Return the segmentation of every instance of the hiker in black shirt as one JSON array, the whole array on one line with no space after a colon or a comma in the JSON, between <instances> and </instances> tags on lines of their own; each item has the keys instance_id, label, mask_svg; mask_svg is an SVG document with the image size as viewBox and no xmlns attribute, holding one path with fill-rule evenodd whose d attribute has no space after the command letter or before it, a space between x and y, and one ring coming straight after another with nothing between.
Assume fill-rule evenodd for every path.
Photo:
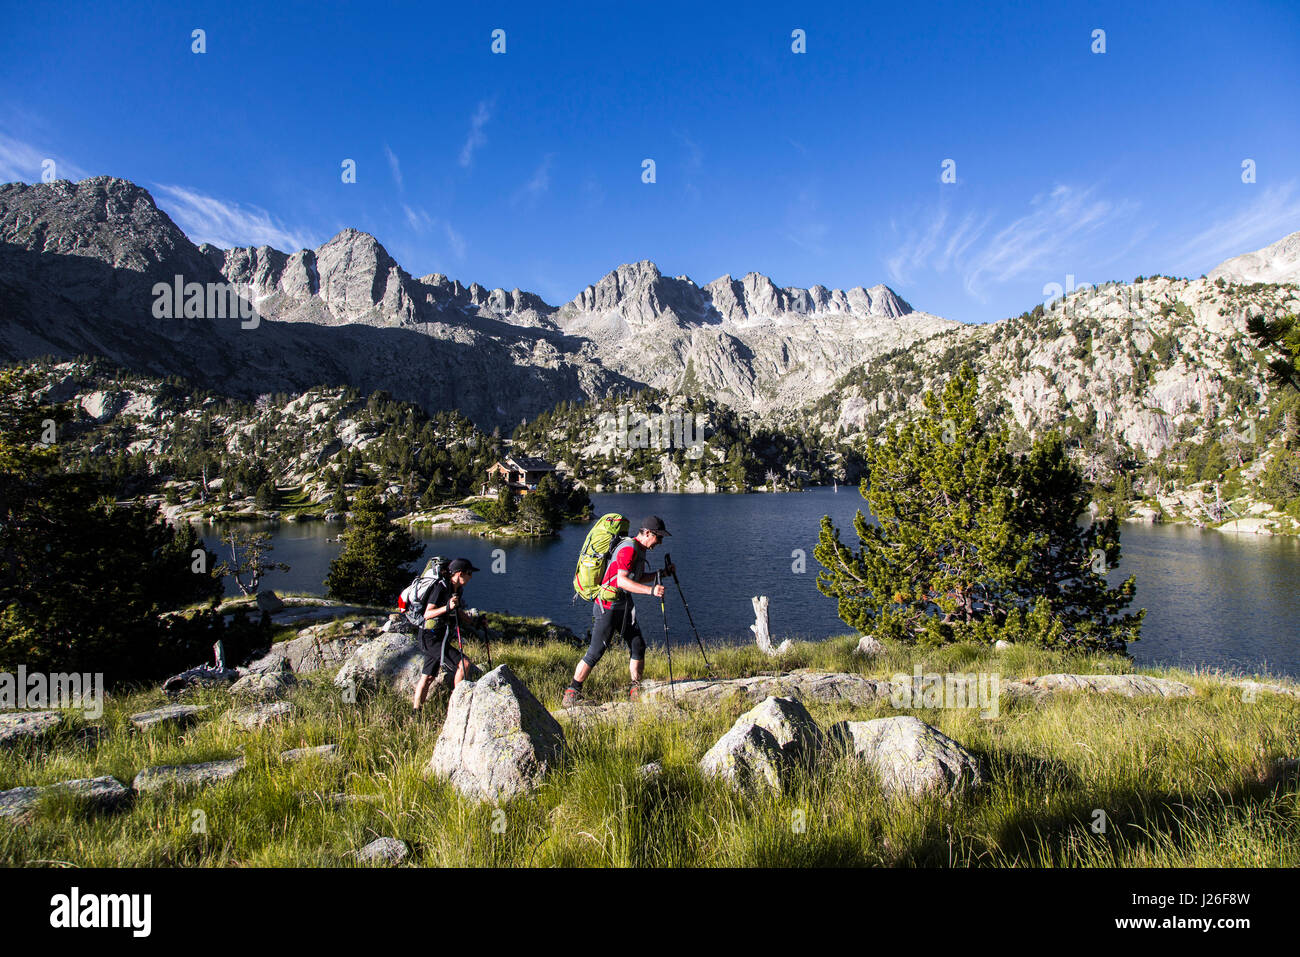
<instances>
[{"instance_id":1,"label":"hiker in black shirt","mask_svg":"<svg viewBox=\"0 0 1300 957\"><path fill-rule=\"evenodd\" d=\"M474 572L480 571L466 558L457 558L448 563L446 575L433 585L424 613L425 625L417 634L417 643L424 655L425 661L414 694L414 710L419 711L440 669L453 676L453 688L465 678L471 663L459 649L458 626L471 627L476 621L462 607L462 591Z\"/></svg>"}]
</instances>

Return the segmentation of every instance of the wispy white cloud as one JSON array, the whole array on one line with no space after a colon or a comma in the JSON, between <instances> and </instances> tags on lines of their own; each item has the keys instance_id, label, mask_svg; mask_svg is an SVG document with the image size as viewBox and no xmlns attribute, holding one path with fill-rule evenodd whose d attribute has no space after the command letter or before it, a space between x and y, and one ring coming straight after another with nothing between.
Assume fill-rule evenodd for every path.
<instances>
[{"instance_id":1,"label":"wispy white cloud","mask_svg":"<svg viewBox=\"0 0 1300 957\"><path fill-rule=\"evenodd\" d=\"M472 165L474 152L485 144L487 140L484 130L491 117L491 105L486 101L480 101L472 119L469 133L461 151L459 161L460 165L467 168Z\"/></svg>"},{"instance_id":2,"label":"wispy white cloud","mask_svg":"<svg viewBox=\"0 0 1300 957\"><path fill-rule=\"evenodd\" d=\"M185 186L155 184L158 203L195 244L207 242L222 248L268 245L286 252L294 252L317 245L307 233L286 227L263 209L220 200Z\"/></svg>"},{"instance_id":3,"label":"wispy white cloud","mask_svg":"<svg viewBox=\"0 0 1300 957\"><path fill-rule=\"evenodd\" d=\"M970 211L956 216L947 202L903 228L893 223L903 240L885 260L892 281L904 284L923 271L943 272L952 269L961 275L966 292L983 302L990 286L1042 275L1047 281L1074 271L1077 263L1095 263L1097 256L1084 246L1094 234L1132 216L1138 205L1128 200L1111 200L1097 196L1097 186L1082 188L1061 184L1030 199L1029 210L995 231L990 231L997 214L987 211Z\"/></svg>"},{"instance_id":4,"label":"wispy white cloud","mask_svg":"<svg viewBox=\"0 0 1300 957\"><path fill-rule=\"evenodd\" d=\"M402 204L402 208L408 223L412 229L418 232L424 232L436 224L435 222L424 209L414 209L406 204Z\"/></svg>"},{"instance_id":5,"label":"wispy white cloud","mask_svg":"<svg viewBox=\"0 0 1300 957\"><path fill-rule=\"evenodd\" d=\"M1204 230L1188 239L1169 254L1176 274L1196 276L1206 272L1223 261L1267 246L1300 228L1300 197L1295 180L1261 189L1253 185L1242 185L1242 191L1249 190L1252 198L1240 206L1235 212L1223 217Z\"/></svg>"},{"instance_id":6,"label":"wispy white cloud","mask_svg":"<svg viewBox=\"0 0 1300 957\"><path fill-rule=\"evenodd\" d=\"M553 165L554 154L546 154L542 161L531 177L514 195L511 200L512 205L518 205L524 203L531 205L548 192L550 187L550 171Z\"/></svg>"},{"instance_id":7,"label":"wispy white cloud","mask_svg":"<svg viewBox=\"0 0 1300 957\"><path fill-rule=\"evenodd\" d=\"M463 261L465 257L466 247L466 243L463 237L453 227L450 222L444 222L444 230L447 238L448 244L457 260Z\"/></svg>"},{"instance_id":8,"label":"wispy white cloud","mask_svg":"<svg viewBox=\"0 0 1300 957\"><path fill-rule=\"evenodd\" d=\"M51 151L40 149L28 143L0 133L0 182L14 182L37 183L42 181L46 162L54 162L53 174L55 179L80 180L90 175L79 166Z\"/></svg>"},{"instance_id":9,"label":"wispy white cloud","mask_svg":"<svg viewBox=\"0 0 1300 957\"><path fill-rule=\"evenodd\" d=\"M384 144L384 150L395 182L400 192L404 188L403 179L401 171L399 159L387 144Z\"/></svg>"}]
</instances>

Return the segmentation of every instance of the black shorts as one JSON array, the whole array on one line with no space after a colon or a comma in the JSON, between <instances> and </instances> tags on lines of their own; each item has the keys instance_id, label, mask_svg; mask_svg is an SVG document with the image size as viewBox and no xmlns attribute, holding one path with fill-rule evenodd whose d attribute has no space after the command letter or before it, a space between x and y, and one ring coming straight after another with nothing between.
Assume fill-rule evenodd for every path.
<instances>
[{"instance_id":1,"label":"black shorts","mask_svg":"<svg viewBox=\"0 0 1300 957\"><path fill-rule=\"evenodd\" d=\"M444 631L445 642L436 629L422 629L417 630L416 643L424 657L424 663L420 673L425 676L434 676L440 669L454 674L464 656L457 647L455 637L450 633L450 629Z\"/></svg>"},{"instance_id":2,"label":"black shorts","mask_svg":"<svg viewBox=\"0 0 1300 957\"><path fill-rule=\"evenodd\" d=\"M598 602L593 604L593 619L591 645L582 660L591 668L595 666L613 641L618 637L627 643L633 661L644 661L646 644L636 619L635 610L630 601L624 608L602 609Z\"/></svg>"}]
</instances>

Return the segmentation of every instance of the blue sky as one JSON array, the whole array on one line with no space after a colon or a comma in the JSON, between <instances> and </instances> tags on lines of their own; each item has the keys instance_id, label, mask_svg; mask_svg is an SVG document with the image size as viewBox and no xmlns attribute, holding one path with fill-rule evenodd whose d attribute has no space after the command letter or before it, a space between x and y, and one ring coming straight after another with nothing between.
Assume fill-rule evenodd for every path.
<instances>
[{"instance_id":1,"label":"blue sky","mask_svg":"<svg viewBox=\"0 0 1300 957\"><path fill-rule=\"evenodd\" d=\"M1140 274L1194 275L1300 228L1300 3L1246 3L948 4L675 4L275 4L68 4L8 18L0 46L0 181L40 181L42 159L53 159L62 179L109 173L143 184L195 241L296 248L319 244L348 225L373 233L408 271L533 291L557 306L621 263L645 259L702 283L756 269L784 286L888 284L919 309L966 321L989 321L1032 308L1046 284L1132 278ZM207 53L192 53L191 30L205 30ZM491 53L492 30L505 30L506 53ZM343 160L356 160L357 183L342 183ZM794 29L806 30L806 54L791 51ZM1241 182L1245 159L1256 161L1256 183ZM941 183L942 163L955 161L956 183ZM646 158L656 161L656 183L641 182ZM1095 29L1105 29L1105 53L1092 53Z\"/></svg>"}]
</instances>

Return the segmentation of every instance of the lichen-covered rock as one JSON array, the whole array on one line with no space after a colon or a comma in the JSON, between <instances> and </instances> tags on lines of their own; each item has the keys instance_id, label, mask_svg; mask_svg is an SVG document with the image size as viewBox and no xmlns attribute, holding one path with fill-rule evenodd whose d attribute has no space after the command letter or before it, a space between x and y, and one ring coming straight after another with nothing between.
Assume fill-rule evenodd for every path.
<instances>
[{"instance_id":1,"label":"lichen-covered rock","mask_svg":"<svg viewBox=\"0 0 1300 957\"><path fill-rule=\"evenodd\" d=\"M286 750L280 754L281 763L295 763L307 760L335 761L340 760L337 744L328 744L315 747L298 748Z\"/></svg>"},{"instance_id":2,"label":"lichen-covered rock","mask_svg":"<svg viewBox=\"0 0 1300 957\"><path fill-rule=\"evenodd\" d=\"M855 653L860 656L871 658L883 653L886 647L877 639L870 635L863 635L856 646Z\"/></svg>"},{"instance_id":3,"label":"lichen-covered rock","mask_svg":"<svg viewBox=\"0 0 1300 957\"><path fill-rule=\"evenodd\" d=\"M208 709L208 705L172 705L135 714L130 717L131 724L139 731L146 731L161 727L182 727L197 720L197 716Z\"/></svg>"},{"instance_id":4,"label":"lichen-covered rock","mask_svg":"<svg viewBox=\"0 0 1300 957\"><path fill-rule=\"evenodd\" d=\"M412 639L404 635L384 634L355 648L336 676L334 683L338 688L356 690L389 687L401 695L412 695L423 665L423 655Z\"/></svg>"},{"instance_id":5,"label":"lichen-covered rock","mask_svg":"<svg viewBox=\"0 0 1300 957\"><path fill-rule=\"evenodd\" d=\"M297 679L291 671L272 671L265 673L252 673L245 675L230 686L229 693L233 696L264 700L274 700L287 694L297 683Z\"/></svg>"},{"instance_id":6,"label":"lichen-covered rock","mask_svg":"<svg viewBox=\"0 0 1300 957\"><path fill-rule=\"evenodd\" d=\"M230 711L225 720L245 730L257 730L272 722L287 719L292 715L294 709L292 704L288 702L263 702L247 708Z\"/></svg>"},{"instance_id":7,"label":"lichen-covered rock","mask_svg":"<svg viewBox=\"0 0 1300 957\"><path fill-rule=\"evenodd\" d=\"M40 787L18 787L4 791L0 791L0 818L15 824L26 824L31 820L37 805L45 789Z\"/></svg>"},{"instance_id":8,"label":"lichen-covered rock","mask_svg":"<svg viewBox=\"0 0 1300 957\"><path fill-rule=\"evenodd\" d=\"M344 663L359 648L379 635L379 625L374 622L350 621L341 623L329 622L301 629L294 639L274 644L265 656L249 664L247 670L255 674L279 673L288 670L298 674L305 674Z\"/></svg>"},{"instance_id":9,"label":"lichen-covered rock","mask_svg":"<svg viewBox=\"0 0 1300 957\"><path fill-rule=\"evenodd\" d=\"M148 793L170 789L178 790L208 786L235 776L245 767L245 758L241 757L190 765L164 766L151 767L141 770L133 780L132 789L138 793Z\"/></svg>"},{"instance_id":10,"label":"lichen-covered rock","mask_svg":"<svg viewBox=\"0 0 1300 957\"><path fill-rule=\"evenodd\" d=\"M430 765L430 772L449 781L461 794L474 800L502 802L537 788L546 773L561 760L566 738L558 722L506 665L501 665L477 681L464 681L453 691Z\"/></svg>"},{"instance_id":11,"label":"lichen-covered rock","mask_svg":"<svg viewBox=\"0 0 1300 957\"><path fill-rule=\"evenodd\" d=\"M26 712L10 712L0 713L0 746L15 744L21 741L35 740L59 727L63 721L63 715L57 711L28 711Z\"/></svg>"},{"instance_id":12,"label":"lichen-covered rock","mask_svg":"<svg viewBox=\"0 0 1300 957\"><path fill-rule=\"evenodd\" d=\"M982 779L976 758L959 744L913 716L899 716L865 721L842 721L831 727L829 733L830 741L874 769L880 777L882 789L888 794L916 797L928 792L949 793L962 786L979 784Z\"/></svg>"},{"instance_id":13,"label":"lichen-covered rock","mask_svg":"<svg viewBox=\"0 0 1300 957\"><path fill-rule=\"evenodd\" d=\"M1170 679L1133 674L1125 675L1094 675L1052 674L1005 683L1011 686L1013 695L1026 689L1031 693L1052 693L1084 692L1120 695L1126 697L1157 697L1166 698L1183 697L1195 695L1195 689L1184 683Z\"/></svg>"},{"instance_id":14,"label":"lichen-covered rock","mask_svg":"<svg viewBox=\"0 0 1300 957\"><path fill-rule=\"evenodd\" d=\"M858 674L801 670L779 675L762 675L730 679L697 679L676 681L670 688L667 682L642 681L642 701L675 702L685 707L700 708L715 707L734 694L756 702L774 696L831 704L839 703L866 706L891 698L892 686L889 680L868 678Z\"/></svg>"},{"instance_id":15,"label":"lichen-covered rock","mask_svg":"<svg viewBox=\"0 0 1300 957\"><path fill-rule=\"evenodd\" d=\"M699 767L706 776L723 778L739 789L761 784L780 790L790 770L797 765L810 766L824 743L822 733L803 705L795 699L769 697L757 706L739 717L732 727L701 759Z\"/></svg>"},{"instance_id":16,"label":"lichen-covered rock","mask_svg":"<svg viewBox=\"0 0 1300 957\"><path fill-rule=\"evenodd\" d=\"M381 837L369 843L355 852L356 859L362 863L385 864L394 864L399 863L409 855L410 851L406 843L397 839L388 837Z\"/></svg>"}]
</instances>

